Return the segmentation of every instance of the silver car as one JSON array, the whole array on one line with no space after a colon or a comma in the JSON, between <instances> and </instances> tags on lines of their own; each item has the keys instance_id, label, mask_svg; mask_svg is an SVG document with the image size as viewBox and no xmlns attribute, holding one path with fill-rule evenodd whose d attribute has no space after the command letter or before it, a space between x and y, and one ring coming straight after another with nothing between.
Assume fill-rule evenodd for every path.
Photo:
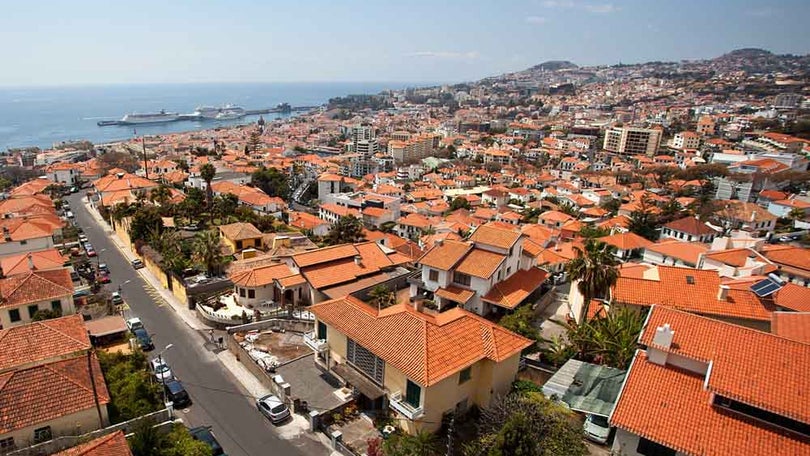
<instances>
[{"instance_id":1,"label":"silver car","mask_svg":"<svg viewBox=\"0 0 810 456\"><path fill-rule=\"evenodd\" d=\"M267 395L257 400L257 409L274 424L280 423L290 417L290 411L286 404L284 404L276 395Z\"/></svg>"},{"instance_id":2,"label":"silver car","mask_svg":"<svg viewBox=\"0 0 810 456\"><path fill-rule=\"evenodd\" d=\"M151 360L151 367L153 372L155 376L158 381L163 382L168 381L174 378L172 372L170 368L166 362L160 358L155 358Z\"/></svg>"}]
</instances>

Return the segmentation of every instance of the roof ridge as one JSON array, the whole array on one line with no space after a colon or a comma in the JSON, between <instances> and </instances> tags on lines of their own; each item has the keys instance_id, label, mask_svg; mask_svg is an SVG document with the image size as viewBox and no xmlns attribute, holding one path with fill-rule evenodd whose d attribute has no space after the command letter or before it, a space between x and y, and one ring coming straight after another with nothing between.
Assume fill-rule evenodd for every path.
<instances>
[{"instance_id":1,"label":"roof ridge","mask_svg":"<svg viewBox=\"0 0 810 456\"><path fill-rule=\"evenodd\" d=\"M423 373L425 386L428 386L429 382L429 372L428 357L428 353L430 346L428 339L428 322L426 319L422 319L423 341L423 358L422 363L424 367Z\"/></svg>"},{"instance_id":2,"label":"roof ridge","mask_svg":"<svg viewBox=\"0 0 810 456\"><path fill-rule=\"evenodd\" d=\"M55 364L65 364L71 361L75 361L80 357L74 357L76 358L71 358L37 366L32 367L25 370L34 369L38 367L42 367L50 371L56 375L60 377L64 378L92 395L93 393L92 389L87 387L83 385L73 377L60 372L52 367ZM91 373L88 373L90 381L94 383L96 379L92 378Z\"/></svg>"},{"instance_id":3,"label":"roof ridge","mask_svg":"<svg viewBox=\"0 0 810 456\"><path fill-rule=\"evenodd\" d=\"M49 324L55 321L67 321L71 317L79 314L75 314L68 317L64 319L59 318L61 319L44 320L40 322L42 325L58 333L63 335L68 338L82 345L86 344L82 341L81 341L59 329L53 327ZM87 344L89 349L90 345L91 344Z\"/></svg>"}]
</instances>

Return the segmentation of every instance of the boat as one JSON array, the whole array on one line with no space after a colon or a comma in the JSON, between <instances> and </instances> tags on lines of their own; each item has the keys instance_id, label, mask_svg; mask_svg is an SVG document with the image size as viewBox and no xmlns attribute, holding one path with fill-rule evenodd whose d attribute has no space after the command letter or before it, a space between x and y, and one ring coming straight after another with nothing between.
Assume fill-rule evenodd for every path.
<instances>
[{"instance_id":1,"label":"boat","mask_svg":"<svg viewBox=\"0 0 810 456\"><path fill-rule=\"evenodd\" d=\"M230 104L221 108L219 113L215 116L215 120L232 120L241 118L245 116L246 112L244 108L238 106L230 105Z\"/></svg>"},{"instance_id":2,"label":"boat","mask_svg":"<svg viewBox=\"0 0 810 456\"><path fill-rule=\"evenodd\" d=\"M193 113L184 117L197 120L228 120L237 119L245 116L246 112L243 107L228 104L220 107L208 106L198 106Z\"/></svg>"},{"instance_id":3,"label":"boat","mask_svg":"<svg viewBox=\"0 0 810 456\"><path fill-rule=\"evenodd\" d=\"M120 121L114 120L101 120L103 121L98 121L97 124L99 126L106 126L119 125L120 123Z\"/></svg>"},{"instance_id":4,"label":"boat","mask_svg":"<svg viewBox=\"0 0 810 456\"><path fill-rule=\"evenodd\" d=\"M134 113L125 115L118 124L121 125L143 124L162 123L172 122L180 119L178 113L168 112L162 110L157 113Z\"/></svg>"}]
</instances>

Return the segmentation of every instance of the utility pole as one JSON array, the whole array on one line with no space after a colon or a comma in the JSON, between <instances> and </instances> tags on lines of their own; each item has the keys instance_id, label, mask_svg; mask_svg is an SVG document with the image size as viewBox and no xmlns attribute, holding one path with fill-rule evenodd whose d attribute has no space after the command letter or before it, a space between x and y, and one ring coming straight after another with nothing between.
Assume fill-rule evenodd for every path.
<instances>
[{"instance_id":1,"label":"utility pole","mask_svg":"<svg viewBox=\"0 0 810 456\"><path fill-rule=\"evenodd\" d=\"M93 350L91 349L87 351L88 370L91 384L99 422L99 427L104 429L103 415L101 409L96 386L95 381L95 377L93 372L92 357Z\"/></svg>"}]
</instances>

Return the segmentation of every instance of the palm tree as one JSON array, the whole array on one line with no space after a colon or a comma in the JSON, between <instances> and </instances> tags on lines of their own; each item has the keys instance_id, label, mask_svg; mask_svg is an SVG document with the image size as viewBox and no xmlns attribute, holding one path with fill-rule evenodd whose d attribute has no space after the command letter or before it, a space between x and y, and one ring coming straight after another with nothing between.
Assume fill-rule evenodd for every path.
<instances>
[{"instance_id":1,"label":"palm tree","mask_svg":"<svg viewBox=\"0 0 810 456\"><path fill-rule=\"evenodd\" d=\"M152 189L150 193L149 198L151 202L156 203L162 207L164 207L171 197L171 192L167 186L161 183L159 186Z\"/></svg>"},{"instance_id":2,"label":"palm tree","mask_svg":"<svg viewBox=\"0 0 810 456\"><path fill-rule=\"evenodd\" d=\"M218 274L224 262L222 257L220 239L216 230L208 230L200 233L196 236L192 244L193 254L193 258L200 266L204 267L209 275L213 276Z\"/></svg>"},{"instance_id":3,"label":"palm tree","mask_svg":"<svg viewBox=\"0 0 810 456\"><path fill-rule=\"evenodd\" d=\"M578 321L583 321L587 316L591 300L598 297L604 297L616 282L619 276L617 266L619 262L615 255L616 247L596 240L590 239L585 242L584 249L575 246L576 257L567 264L566 270L571 280L577 282L577 287L584 299L581 316Z\"/></svg>"},{"instance_id":4,"label":"palm tree","mask_svg":"<svg viewBox=\"0 0 810 456\"><path fill-rule=\"evenodd\" d=\"M211 183L216 174L216 170L214 166L209 163L205 163L200 168L200 175L202 179L206 182L206 201L208 210L212 209L211 208L213 196L213 191L211 187Z\"/></svg>"},{"instance_id":5,"label":"palm tree","mask_svg":"<svg viewBox=\"0 0 810 456\"><path fill-rule=\"evenodd\" d=\"M787 215L787 218L794 221L799 220L803 220L806 215L804 210L800 208L797 207L792 209L791 210Z\"/></svg>"},{"instance_id":6,"label":"palm tree","mask_svg":"<svg viewBox=\"0 0 810 456\"><path fill-rule=\"evenodd\" d=\"M390 306L396 304L396 293L385 285L379 284L370 291L369 296L371 304L377 306L379 310Z\"/></svg>"}]
</instances>

